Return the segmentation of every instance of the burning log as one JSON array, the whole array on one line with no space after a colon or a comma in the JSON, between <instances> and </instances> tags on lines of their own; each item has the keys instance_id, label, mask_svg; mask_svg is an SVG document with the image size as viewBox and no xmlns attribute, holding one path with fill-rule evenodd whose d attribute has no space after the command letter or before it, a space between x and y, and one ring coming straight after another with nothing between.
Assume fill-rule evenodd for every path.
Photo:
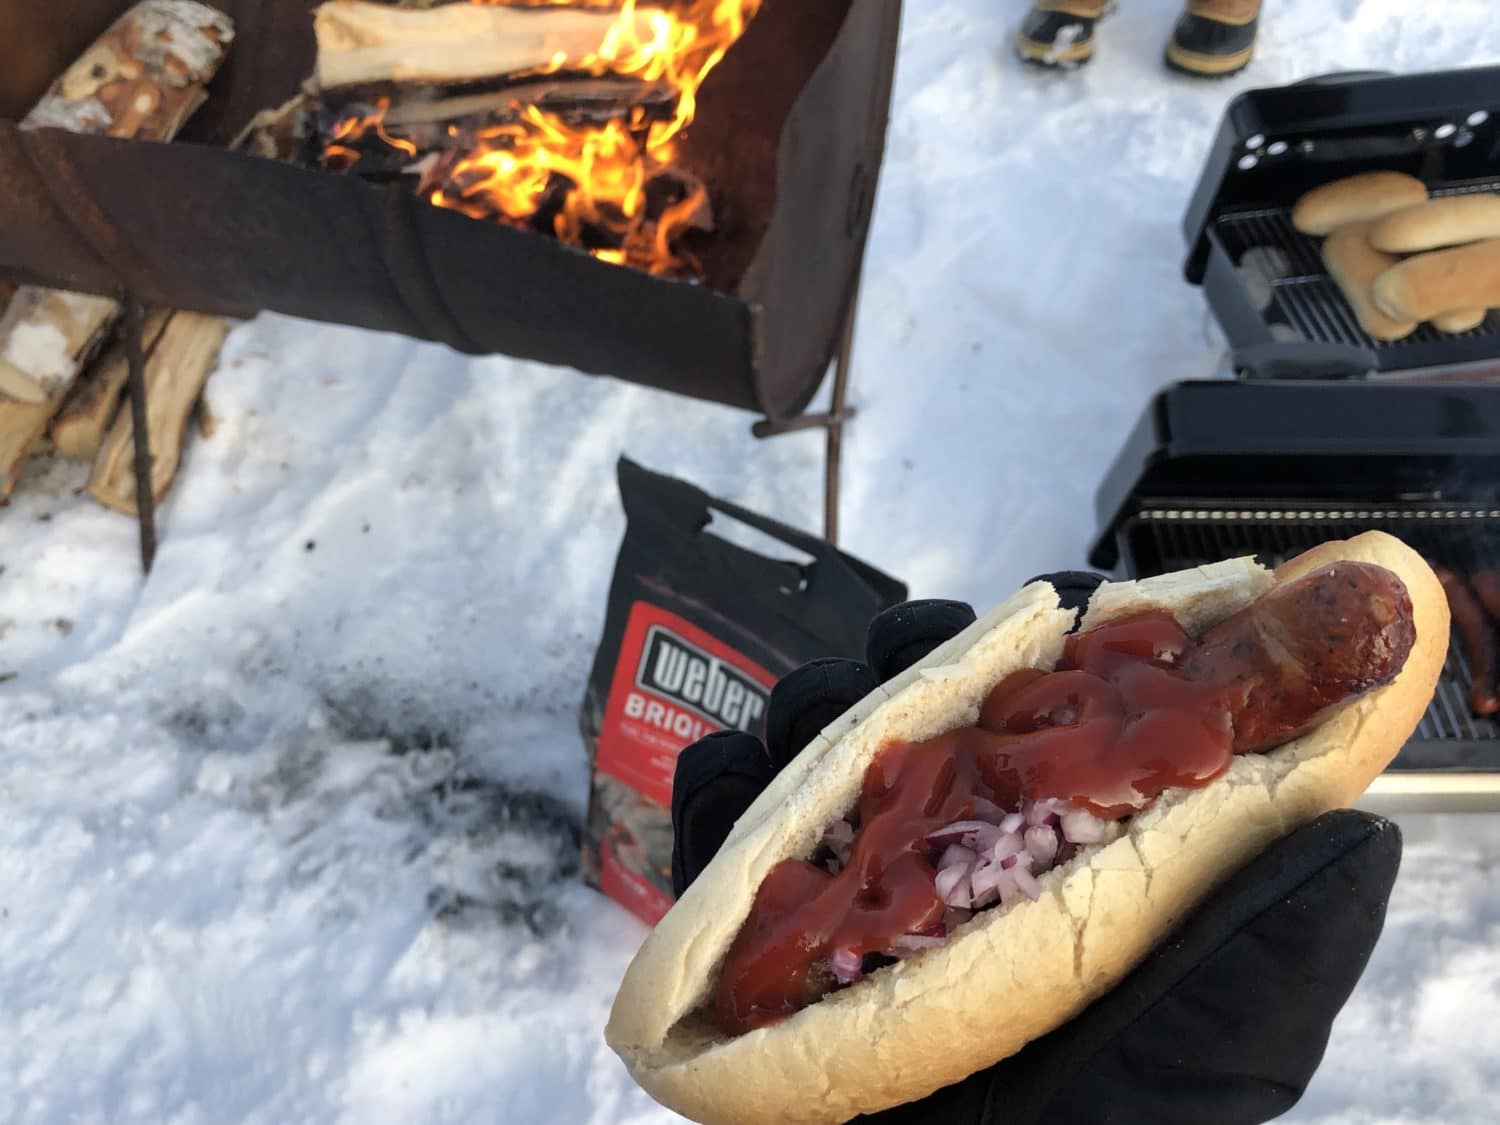
<instances>
[{"instance_id":1,"label":"burning log","mask_svg":"<svg viewBox=\"0 0 1500 1125\"><path fill-rule=\"evenodd\" d=\"M535 107L574 125L628 118L634 124L671 119L678 102L678 91L666 83L607 77L603 78L555 79L514 84L496 90L446 96L440 91L409 94L402 100L392 98L383 120L387 128L470 120L497 123L518 118L528 107Z\"/></svg>"},{"instance_id":2,"label":"burning log","mask_svg":"<svg viewBox=\"0 0 1500 1125\"><path fill-rule=\"evenodd\" d=\"M216 363L229 326L220 317L175 311L166 324L145 366L145 376L149 392L148 432L151 455L151 494L158 504L169 489L179 465L188 422L205 383ZM89 494L102 504L129 515L137 515L133 427L129 411L120 411L99 451L88 487Z\"/></svg>"},{"instance_id":3,"label":"burning log","mask_svg":"<svg viewBox=\"0 0 1500 1125\"><path fill-rule=\"evenodd\" d=\"M297 95L281 105L256 114L229 145L231 149L278 161L311 163L317 157L311 146L314 136L313 122L317 101L310 83Z\"/></svg>"},{"instance_id":4,"label":"burning log","mask_svg":"<svg viewBox=\"0 0 1500 1125\"><path fill-rule=\"evenodd\" d=\"M204 87L216 71L233 36L231 21L217 10L194 0L143 0L123 16L64 73L21 124L28 129L55 127L75 132L160 141L170 140L205 97ZM86 363L119 315L119 305L111 299L27 286L18 291L0 324L0 396L35 405L56 402Z\"/></svg>"},{"instance_id":5,"label":"burning log","mask_svg":"<svg viewBox=\"0 0 1500 1125\"><path fill-rule=\"evenodd\" d=\"M400 183L436 206L526 229L584 249L599 259L669 276L694 277L703 272L687 239L715 227L707 187L682 165L677 140L693 118L698 87L756 14L761 0L644 0L612 6L607 1L503 0L491 4L403 0L395 7L358 0L331 0L316 9L319 153L323 167L376 181Z\"/></svg>"},{"instance_id":6,"label":"burning log","mask_svg":"<svg viewBox=\"0 0 1500 1125\"><path fill-rule=\"evenodd\" d=\"M488 91L450 96L425 88L380 87L361 90L361 100L346 102L335 114L325 111L319 132L323 165L330 169L379 180L421 174L433 160L451 152L470 153L506 126L523 124L534 111L570 127L598 126L614 120L634 130L673 118L679 95L669 85L624 79L580 79L529 82Z\"/></svg>"},{"instance_id":7,"label":"burning log","mask_svg":"<svg viewBox=\"0 0 1500 1125\"><path fill-rule=\"evenodd\" d=\"M618 11L556 6L514 8L488 5L458 4L416 9L392 7L363 0L331 0L315 10L314 26L317 43L317 77L324 90L386 81L451 85L536 71L585 70L613 33L621 44L649 44L655 40L650 11L643 10L626 22Z\"/></svg>"},{"instance_id":8,"label":"burning log","mask_svg":"<svg viewBox=\"0 0 1500 1125\"><path fill-rule=\"evenodd\" d=\"M116 341L78 378L53 419L49 432L56 450L66 456L91 461L97 456L105 434L115 418L129 374L128 357L124 341ZM142 333L142 350L149 356L162 333L170 315L169 310L157 309L147 314Z\"/></svg>"}]
</instances>

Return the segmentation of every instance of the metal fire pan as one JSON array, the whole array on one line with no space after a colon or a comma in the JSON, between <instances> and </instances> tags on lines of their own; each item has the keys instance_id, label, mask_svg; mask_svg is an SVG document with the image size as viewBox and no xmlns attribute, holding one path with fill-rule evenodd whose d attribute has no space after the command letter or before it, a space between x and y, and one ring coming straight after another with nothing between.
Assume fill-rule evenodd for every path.
<instances>
[{"instance_id":1,"label":"metal fire pan","mask_svg":"<svg viewBox=\"0 0 1500 1125\"><path fill-rule=\"evenodd\" d=\"M712 186L721 233L702 255L707 285L668 280L608 264L546 238L432 207L398 188L271 162L222 148L254 113L292 97L313 64L309 0L213 0L236 20L237 39L206 105L177 144L165 145L17 129L15 124L55 75L127 7L129 0L0 1L0 277L104 293L128 288L148 303L242 316L262 309L438 341L473 355L501 352L785 418L804 408L823 377L858 278L884 145L899 25L900 0L770 0L700 91L700 114L684 144L684 163Z\"/></svg>"}]
</instances>

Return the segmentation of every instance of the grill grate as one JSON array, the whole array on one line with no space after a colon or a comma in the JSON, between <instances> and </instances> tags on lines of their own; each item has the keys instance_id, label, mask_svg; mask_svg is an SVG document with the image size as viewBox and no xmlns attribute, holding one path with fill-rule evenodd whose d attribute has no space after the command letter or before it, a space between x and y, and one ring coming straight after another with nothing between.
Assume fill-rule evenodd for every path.
<instances>
[{"instance_id":1,"label":"grill grate","mask_svg":"<svg viewBox=\"0 0 1500 1125\"><path fill-rule=\"evenodd\" d=\"M1274 333L1278 326L1305 341L1339 343L1376 350L1399 349L1457 339L1500 336L1500 312L1492 310L1478 327L1466 333L1448 334L1425 323L1401 341L1375 341L1360 328L1351 307L1322 265L1318 241L1294 229L1286 207L1227 212L1214 225L1229 257L1269 288L1264 314ZM1431 190L1433 197L1500 191L1500 180L1487 179L1446 183Z\"/></svg>"},{"instance_id":2,"label":"grill grate","mask_svg":"<svg viewBox=\"0 0 1500 1125\"><path fill-rule=\"evenodd\" d=\"M1123 543L1128 572L1140 575L1176 570L1243 555L1257 555L1264 564L1273 566L1323 541L1346 538L1368 530L1384 530L1398 536L1429 559L1465 573L1500 565L1500 508L1347 508L1241 505L1232 509L1187 505L1145 510L1128 520ZM1473 675L1460 645L1453 643L1433 702L1397 766L1427 769L1493 769L1495 747L1500 738L1500 722L1473 716L1466 699Z\"/></svg>"}]
</instances>

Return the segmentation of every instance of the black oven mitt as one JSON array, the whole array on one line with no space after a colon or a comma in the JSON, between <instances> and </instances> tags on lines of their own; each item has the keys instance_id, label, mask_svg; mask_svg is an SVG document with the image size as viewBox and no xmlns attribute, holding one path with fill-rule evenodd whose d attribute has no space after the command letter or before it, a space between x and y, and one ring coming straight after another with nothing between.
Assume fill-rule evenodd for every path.
<instances>
[{"instance_id":1,"label":"black oven mitt","mask_svg":"<svg viewBox=\"0 0 1500 1125\"><path fill-rule=\"evenodd\" d=\"M881 1124L1046 1125L1087 1122L1121 1125L1247 1125L1275 1118L1297 1102L1321 1060L1333 1020L1350 996L1378 939L1401 856L1399 829L1379 817L1348 810L1329 813L1283 839L1236 874L1121 984L1070 1022L998 1064L924 1099L858 1120ZM720 732L685 749L678 760L673 793L673 888L680 895L720 848L734 822L780 769L826 725L875 687L915 663L976 619L972 608L952 601L904 603L881 614L870 626L866 663L820 660L794 671L775 686L768 711L767 744L741 732ZM1073 572L1048 576L1069 608L1083 608L1101 578Z\"/></svg>"}]
</instances>

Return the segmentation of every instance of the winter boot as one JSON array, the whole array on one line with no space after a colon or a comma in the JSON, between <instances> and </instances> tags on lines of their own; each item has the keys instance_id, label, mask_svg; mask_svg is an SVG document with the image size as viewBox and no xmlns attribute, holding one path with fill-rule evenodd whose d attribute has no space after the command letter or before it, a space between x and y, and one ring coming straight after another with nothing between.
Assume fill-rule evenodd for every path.
<instances>
[{"instance_id":1,"label":"winter boot","mask_svg":"<svg viewBox=\"0 0 1500 1125\"><path fill-rule=\"evenodd\" d=\"M1106 15L1112 6L1112 0L1037 0L1021 26L1016 39L1017 52L1024 61L1041 66L1062 68L1082 65L1092 57L1094 49L1094 29L1097 22Z\"/></svg>"},{"instance_id":2,"label":"winter boot","mask_svg":"<svg viewBox=\"0 0 1500 1125\"><path fill-rule=\"evenodd\" d=\"M1178 21L1166 49L1166 62L1169 67L1186 74L1202 77L1227 77L1243 69L1250 61L1254 51L1262 0L1188 0L1185 11Z\"/></svg>"}]
</instances>

